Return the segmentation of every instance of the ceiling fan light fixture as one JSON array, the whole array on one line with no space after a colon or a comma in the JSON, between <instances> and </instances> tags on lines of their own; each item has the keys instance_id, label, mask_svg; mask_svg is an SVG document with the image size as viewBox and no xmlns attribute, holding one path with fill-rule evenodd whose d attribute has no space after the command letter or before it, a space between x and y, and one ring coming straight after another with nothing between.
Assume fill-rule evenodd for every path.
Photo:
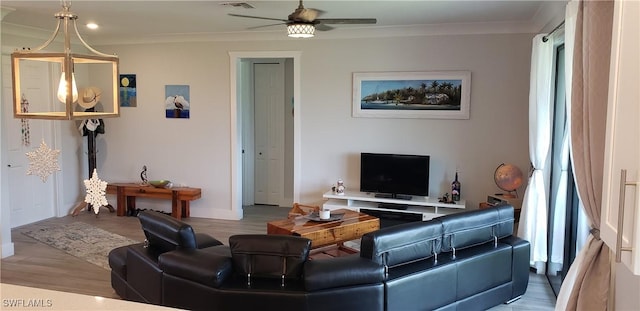
<instances>
[{"instance_id":1,"label":"ceiling fan light fixture","mask_svg":"<svg viewBox=\"0 0 640 311\"><path fill-rule=\"evenodd\" d=\"M316 29L314 23L305 23L296 22L287 24L288 37L299 38L310 38L314 36Z\"/></svg>"}]
</instances>

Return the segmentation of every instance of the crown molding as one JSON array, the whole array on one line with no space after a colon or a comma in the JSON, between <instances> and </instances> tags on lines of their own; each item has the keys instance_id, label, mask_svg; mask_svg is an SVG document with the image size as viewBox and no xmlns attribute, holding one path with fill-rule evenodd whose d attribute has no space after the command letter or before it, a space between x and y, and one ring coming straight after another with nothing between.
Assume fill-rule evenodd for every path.
<instances>
[{"instance_id":1,"label":"crown molding","mask_svg":"<svg viewBox=\"0 0 640 311\"><path fill-rule=\"evenodd\" d=\"M4 42L3 41L1 50L2 54L10 54L16 50L26 47L34 48L40 45L50 38L53 33L54 29L44 30L39 28L7 23L2 23L1 30L2 36L9 35L25 38L32 39L35 44L31 46L27 44L16 46L11 46ZM51 46L43 51L55 50L56 47L61 48L64 42L64 36L61 31L50 45ZM77 40L71 42L72 47L75 49L80 49L84 54L88 50ZM83 35L83 39L87 40Z\"/></svg>"},{"instance_id":2,"label":"crown molding","mask_svg":"<svg viewBox=\"0 0 640 311\"><path fill-rule=\"evenodd\" d=\"M315 37L308 39L295 39L287 37L285 27L267 31L219 32L188 33L147 35L137 35L131 32L127 37L117 36L106 36L82 34L84 39L91 45L116 45L166 43L240 41L305 40L343 39L366 38L403 37L428 36L459 35L504 34L538 33L540 27L538 22L531 21L529 22L501 22L479 23L445 24L394 26L379 26L336 28L329 32L317 31ZM2 33L39 39L47 40L53 30L47 30L14 24L2 23Z\"/></svg>"},{"instance_id":3,"label":"crown molding","mask_svg":"<svg viewBox=\"0 0 640 311\"><path fill-rule=\"evenodd\" d=\"M296 39L287 37L285 28L267 31L215 33L202 33L170 34L147 36L142 35L138 36L134 34L125 38L104 36L92 38L95 45L110 45L152 43L231 41L266 41L289 40L315 40L338 39L371 38L428 36L451 35L505 34L536 33L536 25L530 22L498 22L492 23L447 24L429 25L389 26L384 27L380 26L337 28L327 32L317 31L315 37L307 39Z\"/></svg>"},{"instance_id":4,"label":"crown molding","mask_svg":"<svg viewBox=\"0 0 640 311\"><path fill-rule=\"evenodd\" d=\"M46 30L39 28L3 22L2 25L2 35L12 35L26 37L34 39L38 39L47 40L53 33L54 29Z\"/></svg>"}]
</instances>

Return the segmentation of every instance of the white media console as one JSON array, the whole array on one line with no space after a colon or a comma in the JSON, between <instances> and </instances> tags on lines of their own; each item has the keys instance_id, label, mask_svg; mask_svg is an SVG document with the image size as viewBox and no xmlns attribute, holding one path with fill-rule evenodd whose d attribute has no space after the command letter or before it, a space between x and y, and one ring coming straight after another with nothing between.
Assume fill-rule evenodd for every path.
<instances>
[{"instance_id":1,"label":"white media console","mask_svg":"<svg viewBox=\"0 0 640 311\"><path fill-rule=\"evenodd\" d=\"M423 221L429 220L435 217L464 211L466 203L464 199L453 203L445 203L439 202L438 198L413 196L410 200L377 197L372 193L366 193L354 191L345 191L344 194L337 194L331 191L329 191L323 194L323 198L327 199L322 208L332 210L345 208L357 211L361 209L373 210L391 212L415 214L421 215ZM406 205L407 209L399 209L379 207L380 203Z\"/></svg>"}]
</instances>

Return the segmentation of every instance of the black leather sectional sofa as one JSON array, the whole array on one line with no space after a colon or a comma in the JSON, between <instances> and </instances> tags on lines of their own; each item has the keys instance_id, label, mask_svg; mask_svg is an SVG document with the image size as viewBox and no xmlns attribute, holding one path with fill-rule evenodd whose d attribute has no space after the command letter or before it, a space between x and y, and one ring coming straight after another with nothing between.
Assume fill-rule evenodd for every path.
<instances>
[{"instance_id":1,"label":"black leather sectional sofa","mask_svg":"<svg viewBox=\"0 0 640 311\"><path fill-rule=\"evenodd\" d=\"M141 212L139 218L147 240L143 243L116 248L109 255L113 289L124 299L193 310L438 310L483 310L502 303L513 301L525 293L529 276L529 243L512 235L513 227L513 206L502 206L439 217L430 221L409 223L382 229L362 236L360 253L352 256L309 260L311 241L299 237L271 235L238 235L230 237L228 246L211 237L195 233L189 225L162 214L151 212Z\"/></svg>"}]
</instances>

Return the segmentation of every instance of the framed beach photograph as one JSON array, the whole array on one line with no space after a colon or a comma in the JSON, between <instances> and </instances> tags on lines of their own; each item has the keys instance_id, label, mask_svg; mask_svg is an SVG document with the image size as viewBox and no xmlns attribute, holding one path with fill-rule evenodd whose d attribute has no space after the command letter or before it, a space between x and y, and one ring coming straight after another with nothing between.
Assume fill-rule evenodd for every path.
<instances>
[{"instance_id":1,"label":"framed beach photograph","mask_svg":"<svg viewBox=\"0 0 640 311\"><path fill-rule=\"evenodd\" d=\"M471 71L434 71L432 72L367 72L353 73L353 117L394 118L420 118L443 119L469 119L469 114L471 79Z\"/></svg>"}]
</instances>

